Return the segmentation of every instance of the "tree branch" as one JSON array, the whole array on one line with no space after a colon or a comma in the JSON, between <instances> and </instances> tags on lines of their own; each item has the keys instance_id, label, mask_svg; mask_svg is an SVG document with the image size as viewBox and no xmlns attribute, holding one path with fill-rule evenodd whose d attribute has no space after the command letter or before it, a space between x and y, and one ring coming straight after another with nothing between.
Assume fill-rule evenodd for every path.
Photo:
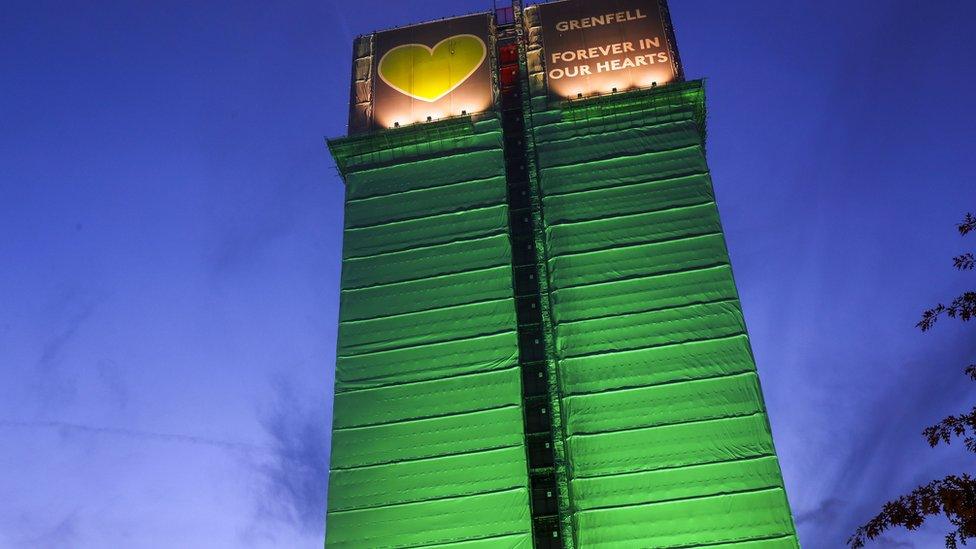
<instances>
[{"instance_id":1,"label":"tree branch","mask_svg":"<svg viewBox=\"0 0 976 549\"><path fill-rule=\"evenodd\" d=\"M948 306L940 303L934 308L924 311L921 319L916 325L922 332L927 331L933 327L938 319L944 314L951 318L958 318L963 321L967 322L976 316L976 292L966 292L953 300Z\"/></svg>"},{"instance_id":2,"label":"tree branch","mask_svg":"<svg viewBox=\"0 0 976 549\"><path fill-rule=\"evenodd\" d=\"M953 258L955 268L959 270L973 270L976 266L976 256L972 253L966 253Z\"/></svg>"},{"instance_id":3,"label":"tree branch","mask_svg":"<svg viewBox=\"0 0 976 549\"><path fill-rule=\"evenodd\" d=\"M957 225L958 230L961 235L964 236L971 232L976 232L976 217L971 213L967 213L962 223Z\"/></svg>"},{"instance_id":4,"label":"tree branch","mask_svg":"<svg viewBox=\"0 0 976 549\"><path fill-rule=\"evenodd\" d=\"M887 529L901 526L911 531L920 528L930 516L944 515L955 528L945 536L946 549L957 549L959 543L965 545L968 539L976 538L976 481L964 473L962 476L948 476L917 488L910 493L885 504L879 514L858 529L846 542L851 549L862 549L868 541L880 537ZM954 437L964 437L964 442L968 451L976 453L976 406L969 413L945 418L939 423L922 431L930 446L934 447L941 443L950 444ZM976 292L966 292L953 300L949 305L941 304L923 312L921 320L915 325L924 332L932 328L942 315L967 322L976 317ZM976 270L976 256L972 253L965 253L954 258L954 268L961 270ZM976 232L976 216L968 212L962 223L956 226L961 236ZM965 371L967 376L976 381L976 364L971 364Z\"/></svg>"},{"instance_id":5,"label":"tree branch","mask_svg":"<svg viewBox=\"0 0 976 549\"><path fill-rule=\"evenodd\" d=\"M949 416L945 418L939 423L924 429L923 434L932 448L943 442L950 445L952 437L961 437L965 436L964 442L967 449L971 452L976 453L976 440L973 433L976 433L976 406L971 412L957 416Z\"/></svg>"},{"instance_id":6,"label":"tree branch","mask_svg":"<svg viewBox=\"0 0 976 549\"><path fill-rule=\"evenodd\" d=\"M946 535L946 548L956 549L958 543L965 544L967 539L976 537L976 481L964 473L961 477L950 476L919 487L908 494L885 504L879 514L870 521L856 530L847 543L851 549L863 548L868 540L875 539L888 529L901 526L911 531L917 529L924 524L928 517L938 515L945 515L956 529Z\"/></svg>"}]
</instances>

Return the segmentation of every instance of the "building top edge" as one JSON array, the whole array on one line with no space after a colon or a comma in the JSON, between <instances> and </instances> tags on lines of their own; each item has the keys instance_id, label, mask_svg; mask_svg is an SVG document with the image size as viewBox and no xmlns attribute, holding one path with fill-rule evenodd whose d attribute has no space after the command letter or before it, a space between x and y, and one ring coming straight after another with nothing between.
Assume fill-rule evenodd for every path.
<instances>
[{"instance_id":1,"label":"building top edge","mask_svg":"<svg viewBox=\"0 0 976 549\"><path fill-rule=\"evenodd\" d=\"M479 15L492 16L495 12L491 10L484 10L460 14L399 25L387 28L383 28L357 34L355 38L359 39L380 33L430 24ZM533 9L540 5L559 2L564 0L547 0L545 1L534 1L530 4L523 7L524 10ZM502 6L501 8L510 6Z\"/></svg>"},{"instance_id":2,"label":"building top edge","mask_svg":"<svg viewBox=\"0 0 976 549\"><path fill-rule=\"evenodd\" d=\"M492 16L492 11L479 11L468 13L455 15L439 18L385 28L379 29L373 31L361 33L356 36L357 40L377 34L387 32L421 26L434 23L437 23L481 15L486 16Z\"/></svg>"}]
</instances>

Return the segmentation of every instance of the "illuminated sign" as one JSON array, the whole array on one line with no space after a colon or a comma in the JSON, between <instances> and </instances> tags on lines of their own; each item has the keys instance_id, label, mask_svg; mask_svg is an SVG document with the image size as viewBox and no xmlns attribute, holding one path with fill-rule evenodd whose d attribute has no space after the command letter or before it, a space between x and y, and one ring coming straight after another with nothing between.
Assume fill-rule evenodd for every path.
<instances>
[{"instance_id":1,"label":"illuminated sign","mask_svg":"<svg viewBox=\"0 0 976 549\"><path fill-rule=\"evenodd\" d=\"M484 111L491 107L493 99L489 57L491 25L488 13L451 19L376 33L372 38L369 108L365 129L388 128Z\"/></svg>"},{"instance_id":2,"label":"illuminated sign","mask_svg":"<svg viewBox=\"0 0 976 549\"><path fill-rule=\"evenodd\" d=\"M678 67L669 38L666 16L662 11L658 0L606 0L602 1L566 0L538 5L541 22L546 77L550 98L557 99L572 98L667 83L677 78Z\"/></svg>"}]
</instances>

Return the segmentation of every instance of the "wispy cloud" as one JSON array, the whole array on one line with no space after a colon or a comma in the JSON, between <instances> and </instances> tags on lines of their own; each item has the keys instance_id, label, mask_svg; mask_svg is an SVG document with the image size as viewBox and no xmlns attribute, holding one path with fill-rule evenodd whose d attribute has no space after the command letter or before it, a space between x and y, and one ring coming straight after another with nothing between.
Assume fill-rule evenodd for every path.
<instances>
[{"instance_id":1,"label":"wispy cloud","mask_svg":"<svg viewBox=\"0 0 976 549\"><path fill-rule=\"evenodd\" d=\"M66 347L75 337L80 329L91 317L103 298L76 288L68 288L63 290L50 306L48 315L51 320L49 334L42 344L36 366L40 371L49 371L60 363Z\"/></svg>"},{"instance_id":2,"label":"wispy cloud","mask_svg":"<svg viewBox=\"0 0 976 549\"><path fill-rule=\"evenodd\" d=\"M31 391L42 399L45 406L60 405L72 402L77 392L78 372L66 367L66 356L70 356L70 347L77 339L82 330L90 321L105 298L77 288L67 288L50 304L46 313L46 335L41 341L37 358L33 365L33 371L28 374L28 383Z\"/></svg>"},{"instance_id":3,"label":"wispy cloud","mask_svg":"<svg viewBox=\"0 0 976 549\"><path fill-rule=\"evenodd\" d=\"M22 541L23 548L42 549L58 549L69 547L77 546L80 540L80 520L79 513L76 511L71 513L58 522L52 527L38 535Z\"/></svg>"},{"instance_id":4,"label":"wispy cloud","mask_svg":"<svg viewBox=\"0 0 976 549\"><path fill-rule=\"evenodd\" d=\"M96 367L96 372L98 380L103 388L110 403L114 404L116 409L123 409L127 407L129 403L130 396L128 387L126 383L126 372L117 362L107 359L99 361Z\"/></svg>"},{"instance_id":5,"label":"wispy cloud","mask_svg":"<svg viewBox=\"0 0 976 549\"><path fill-rule=\"evenodd\" d=\"M878 549L915 549L917 544L907 541L899 541L886 536L883 536L874 541Z\"/></svg>"},{"instance_id":6,"label":"wispy cloud","mask_svg":"<svg viewBox=\"0 0 976 549\"><path fill-rule=\"evenodd\" d=\"M321 398L312 398L298 392L292 383L279 379L274 384L274 401L270 408L262 412L261 422L272 441L273 452L270 460L261 464L258 471L261 479L261 496L257 511L259 520L266 522L283 522L298 528L307 533L320 533L324 532L329 463L329 427L331 423L328 404Z\"/></svg>"},{"instance_id":7,"label":"wispy cloud","mask_svg":"<svg viewBox=\"0 0 976 549\"><path fill-rule=\"evenodd\" d=\"M248 266L276 243L294 233L299 225L300 215L308 210L310 194L315 190L315 181L303 176L303 172L317 160L313 156L304 156L284 169L280 177L263 178L255 176L246 189L255 197L242 202L236 211L228 210L230 216L218 229L219 238L214 244L207 258L212 275L218 276L236 272L240 269Z\"/></svg>"},{"instance_id":8,"label":"wispy cloud","mask_svg":"<svg viewBox=\"0 0 976 549\"><path fill-rule=\"evenodd\" d=\"M961 338L950 345L934 351L924 360L915 360L902 365L892 365L891 379L878 381L888 384L888 390L863 417L852 418L859 426L852 430L854 436L838 444L837 465L830 471L824 471L823 490L825 497L815 507L805 510L797 509L796 519L806 548L840 548L857 526L867 521L879 511L882 504L909 489L938 475L940 468L964 461L963 451L958 445L929 449L920 433L927 423L938 421L938 410L956 406L963 407L971 398L971 387L962 372L963 358L976 354L976 343ZM941 537L934 526L907 537L902 529L894 529L889 537L875 541L873 547L915 547L911 542L920 541L922 546ZM940 368L944 364L952 364L955 359L959 364L959 368ZM850 398L856 398L856 392L851 391Z\"/></svg>"},{"instance_id":9,"label":"wispy cloud","mask_svg":"<svg viewBox=\"0 0 976 549\"><path fill-rule=\"evenodd\" d=\"M208 446L236 452L251 453L270 453L274 451L272 447L184 434L163 433L110 427L96 426L58 421L18 421L0 420L0 428L39 429L49 429L56 430L64 436L90 435L119 437L147 441L188 444Z\"/></svg>"},{"instance_id":10,"label":"wispy cloud","mask_svg":"<svg viewBox=\"0 0 976 549\"><path fill-rule=\"evenodd\" d=\"M833 498L828 498L820 503L816 508L800 513L795 516L796 523L801 526L808 524L829 524L834 523L842 511L842 507L847 503L839 499Z\"/></svg>"}]
</instances>

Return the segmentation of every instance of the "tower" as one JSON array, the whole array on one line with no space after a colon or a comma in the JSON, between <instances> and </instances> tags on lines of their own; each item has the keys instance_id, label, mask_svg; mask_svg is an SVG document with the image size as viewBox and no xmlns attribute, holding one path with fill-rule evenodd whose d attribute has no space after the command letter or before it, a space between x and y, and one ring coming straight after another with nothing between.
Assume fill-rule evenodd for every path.
<instances>
[{"instance_id":1,"label":"tower","mask_svg":"<svg viewBox=\"0 0 976 549\"><path fill-rule=\"evenodd\" d=\"M705 160L705 101L702 81L685 81L664 0L564 0L526 8L520 6L361 36L355 41L349 136L328 143L346 184L342 285L326 545L332 547L548 548L635 547L798 548Z\"/></svg>"}]
</instances>

